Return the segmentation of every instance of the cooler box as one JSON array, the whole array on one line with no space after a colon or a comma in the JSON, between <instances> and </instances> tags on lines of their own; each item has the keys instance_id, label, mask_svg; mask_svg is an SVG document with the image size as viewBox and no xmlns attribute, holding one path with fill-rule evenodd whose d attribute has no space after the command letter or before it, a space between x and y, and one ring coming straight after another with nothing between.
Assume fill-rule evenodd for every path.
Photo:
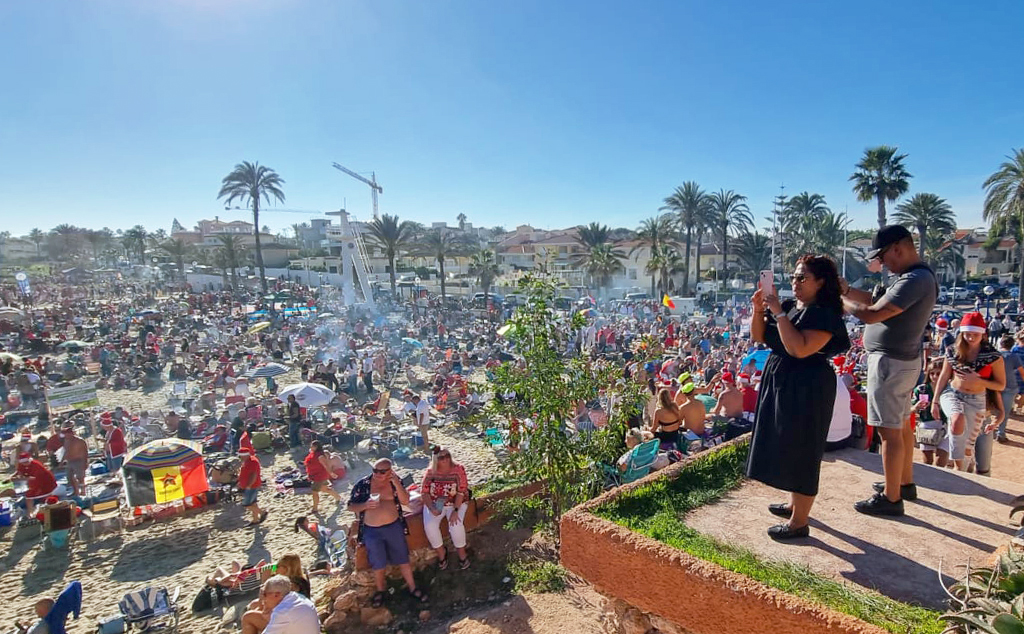
<instances>
[{"instance_id":1,"label":"cooler box","mask_svg":"<svg viewBox=\"0 0 1024 634\"><path fill-rule=\"evenodd\" d=\"M12 505L8 502L0 502L0 526L6 527L12 525Z\"/></svg>"}]
</instances>

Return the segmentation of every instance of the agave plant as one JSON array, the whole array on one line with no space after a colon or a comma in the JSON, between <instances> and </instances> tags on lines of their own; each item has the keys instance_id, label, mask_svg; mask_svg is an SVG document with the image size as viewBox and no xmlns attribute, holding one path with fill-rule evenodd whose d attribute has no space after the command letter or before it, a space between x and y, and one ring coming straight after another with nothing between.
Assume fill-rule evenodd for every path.
<instances>
[{"instance_id":1,"label":"agave plant","mask_svg":"<svg viewBox=\"0 0 1024 634\"><path fill-rule=\"evenodd\" d=\"M1024 555L1013 551L1000 556L994 567L971 568L969 563L962 581L945 588L950 597L953 610L940 617L948 624L947 631L968 634L1024 634Z\"/></svg>"}]
</instances>

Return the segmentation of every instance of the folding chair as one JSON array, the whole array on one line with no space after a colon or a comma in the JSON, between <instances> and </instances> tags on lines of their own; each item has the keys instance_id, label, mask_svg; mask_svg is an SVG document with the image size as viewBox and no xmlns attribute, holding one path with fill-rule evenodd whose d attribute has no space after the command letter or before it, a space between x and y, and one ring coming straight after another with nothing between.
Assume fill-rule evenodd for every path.
<instances>
[{"instance_id":1,"label":"folding chair","mask_svg":"<svg viewBox=\"0 0 1024 634\"><path fill-rule=\"evenodd\" d=\"M626 471L620 472L616 466L604 465L605 472L609 479L617 486L635 481L645 476L650 472L657 457L660 446L660 440L656 438L645 442L633 448L626 465Z\"/></svg>"},{"instance_id":2,"label":"folding chair","mask_svg":"<svg viewBox=\"0 0 1024 634\"><path fill-rule=\"evenodd\" d=\"M111 499L101 502L93 503L92 509L83 509L83 514L90 519L91 531L91 539L95 541L96 535L96 525L116 518L117 522L118 532L123 531L123 518L121 512L121 507L120 496Z\"/></svg>"},{"instance_id":3,"label":"folding chair","mask_svg":"<svg viewBox=\"0 0 1024 634\"><path fill-rule=\"evenodd\" d=\"M126 630L130 630L134 627L138 632L148 631L167 630L173 634L177 632L180 608L177 603L180 592L180 586L175 589L173 596L169 594L166 588L148 587L124 595L118 606L125 618Z\"/></svg>"}]
</instances>

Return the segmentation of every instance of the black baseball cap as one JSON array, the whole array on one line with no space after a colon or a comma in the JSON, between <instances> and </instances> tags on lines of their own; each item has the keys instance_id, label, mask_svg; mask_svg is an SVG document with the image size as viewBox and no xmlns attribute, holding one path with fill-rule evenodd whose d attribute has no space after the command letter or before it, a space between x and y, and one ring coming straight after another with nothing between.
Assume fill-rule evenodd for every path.
<instances>
[{"instance_id":1,"label":"black baseball cap","mask_svg":"<svg viewBox=\"0 0 1024 634\"><path fill-rule=\"evenodd\" d=\"M867 255L868 261L878 258L880 252L890 246L907 238L912 238L911 234L907 228L901 225L888 225L878 230L872 241L872 248Z\"/></svg>"}]
</instances>

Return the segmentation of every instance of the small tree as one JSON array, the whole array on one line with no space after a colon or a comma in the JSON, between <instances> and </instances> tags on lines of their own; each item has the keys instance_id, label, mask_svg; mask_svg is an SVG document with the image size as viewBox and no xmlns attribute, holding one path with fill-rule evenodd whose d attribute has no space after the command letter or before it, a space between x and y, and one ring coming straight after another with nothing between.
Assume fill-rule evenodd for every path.
<instances>
[{"instance_id":1,"label":"small tree","mask_svg":"<svg viewBox=\"0 0 1024 634\"><path fill-rule=\"evenodd\" d=\"M517 398L506 402L493 401L493 409L510 421L510 443L523 449L512 453L503 468L513 480L544 481L551 503L551 515L556 522L564 511L600 492L604 482L602 463L613 463L622 449L626 421L639 412L643 401L641 385L616 382L617 370L613 365L563 354L569 345L570 333L577 332L583 325L584 318L577 313L569 317L559 316L553 307L557 289L553 282L527 275L519 283L518 291L526 296L526 302L512 315L506 335L514 344L523 363L508 362L496 369L492 388L499 394L514 392ZM607 427L593 431L573 433L568 427L579 403L596 399L602 391L619 405L612 408Z\"/></svg>"}]
</instances>

